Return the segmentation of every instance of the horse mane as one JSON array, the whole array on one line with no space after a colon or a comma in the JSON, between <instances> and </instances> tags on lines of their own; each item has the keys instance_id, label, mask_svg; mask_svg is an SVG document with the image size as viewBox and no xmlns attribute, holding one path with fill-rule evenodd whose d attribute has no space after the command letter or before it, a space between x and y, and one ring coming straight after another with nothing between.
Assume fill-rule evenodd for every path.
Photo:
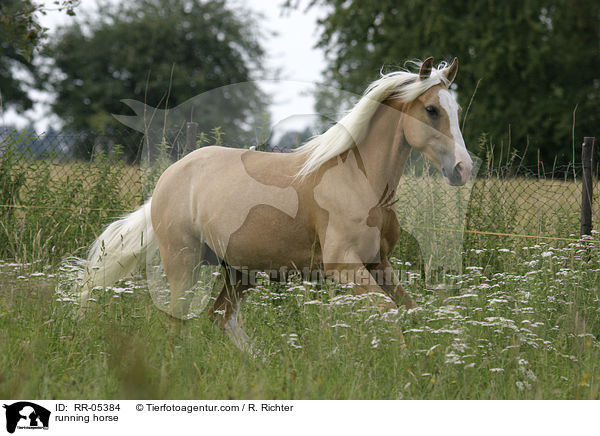
<instances>
[{"instance_id":1,"label":"horse mane","mask_svg":"<svg viewBox=\"0 0 600 436\"><path fill-rule=\"evenodd\" d=\"M369 85L356 105L340 120L325 132L314 137L297 149L295 152L305 155L306 160L296 176L303 177L313 172L330 159L350 149L365 137L371 120L381 103L388 98L396 98L403 102L411 102L430 88L440 83L449 84L444 72L448 65L443 61L437 67L432 69L430 77L424 80L419 80L419 74L406 71L398 71L382 74L380 78ZM420 68L423 62L411 61L410 64Z\"/></svg>"}]
</instances>

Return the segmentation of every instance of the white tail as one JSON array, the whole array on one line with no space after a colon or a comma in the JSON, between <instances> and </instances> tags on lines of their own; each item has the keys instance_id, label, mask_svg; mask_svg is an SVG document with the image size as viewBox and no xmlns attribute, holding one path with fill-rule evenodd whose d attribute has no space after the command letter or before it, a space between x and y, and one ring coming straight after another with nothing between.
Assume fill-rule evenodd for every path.
<instances>
[{"instance_id":1,"label":"white tail","mask_svg":"<svg viewBox=\"0 0 600 436\"><path fill-rule=\"evenodd\" d=\"M82 288L80 302L82 307L87 305L91 290L97 286L110 286L122 278L130 274L136 269L145 264L146 253L157 248L154 232L150 218L151 198L146 203L135 211L110 224L92 245L90 248L85 266L80 273Z\"/></svg>"}]
</instances>

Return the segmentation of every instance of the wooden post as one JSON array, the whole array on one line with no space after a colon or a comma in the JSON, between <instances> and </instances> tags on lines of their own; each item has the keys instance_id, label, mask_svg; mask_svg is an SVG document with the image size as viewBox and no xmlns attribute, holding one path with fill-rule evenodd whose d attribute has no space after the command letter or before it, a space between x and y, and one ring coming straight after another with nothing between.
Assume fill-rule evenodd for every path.
<instances>
[{"instance_id":1,"label":"wooden post","mask_svg":"<svg viewBox=\"0 0 600 436\"><path fill-rule=\"evenodd\" d=\"M187 122L186 127L186 146L184 151L184 155L185 155L196 149L198 123L194 122Z\"/></svg>"},{"instance_id":2,"label":"wooden post","mask_svg":"<svg viewBox=\"0 0 600 436\"><path fill-rule=\"evenodd\" d=\"M587 235L591 235L592 225L592 200L593 192L592 171L593 165L592 161L593 157L594 137L585 137L582 146L582 166L583 170L582 181L582 192L581 215L581 219L580 236Z\"/></svg>"}]
</instances>

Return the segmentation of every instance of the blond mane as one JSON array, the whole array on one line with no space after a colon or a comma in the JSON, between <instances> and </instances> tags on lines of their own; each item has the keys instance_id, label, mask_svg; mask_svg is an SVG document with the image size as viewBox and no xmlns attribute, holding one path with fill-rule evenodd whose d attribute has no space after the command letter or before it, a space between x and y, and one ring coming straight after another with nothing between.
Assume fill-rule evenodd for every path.
<instances>
[{"instance_id":1,"label":"blond mane","mask_svg":"<svg viewBox=\"0 0 600 436\"><path fill-rule=\"evenodd\" d=\"M386 74L370 84L357 104L338 122L322 134L314 137L297 149L296 153L304 154L306 159L297 176L302 177L311 173L332 158L350 149L365 137L371 120L381 103L389 97L398 98L402 102L410 102L430 88L440 83L449 84L444 72L447 67L447 63L443 62L433 69L430 77L421 81L418 74L405 71L397 71ZM422 63L412 62L415 66L420 67Z\"/></svg>"}]
</instances>

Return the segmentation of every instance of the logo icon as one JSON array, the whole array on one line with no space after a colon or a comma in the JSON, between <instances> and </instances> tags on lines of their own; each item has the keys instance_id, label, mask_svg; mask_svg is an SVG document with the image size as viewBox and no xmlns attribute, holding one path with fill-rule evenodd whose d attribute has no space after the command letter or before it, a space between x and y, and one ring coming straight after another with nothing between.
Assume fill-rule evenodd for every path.
<instances>
[{"instance_id":1,"label":"logo icon","mask_svg":"<svg viewBox=\"0 0 600 436\"><path fill-rule=\"evenodd\" d=\"M9 433L14 433L17 428L22 429L48 429L51 412L45 408L31 402L22 401L14 403L11 405L2 405L6 410L6 428Z\"/></svg>"}]
</instances>

